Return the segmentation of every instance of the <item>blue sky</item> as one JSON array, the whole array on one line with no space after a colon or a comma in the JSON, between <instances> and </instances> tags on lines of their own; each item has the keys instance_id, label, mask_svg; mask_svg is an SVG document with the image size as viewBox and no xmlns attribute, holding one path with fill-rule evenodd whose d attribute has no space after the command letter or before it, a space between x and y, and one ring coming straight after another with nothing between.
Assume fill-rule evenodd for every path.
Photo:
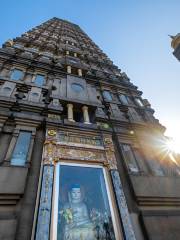
<instances>
[{"instance_id":1,"label":"blue sky","mask_svg":"<svg viewBox=\"0 0 180 240\"><path fill-rule=\"evenodd\" d=\"M180 87L180 64L172 54L172 50L170 46L170 39L167 34L175 34L180 32L180 0L80 0L31 0L27 1L23 0L9 1L1 0L0 31L0 44L9 39L20 35L24 32L54 16L71 21L79 25L101 48L113 61L121 69L127 73L133 83L138 86L140 90L144 91L143 97L148 99L151 103L156 112L155 116L159 119L161 123L167 127L167 134L171 136L180 143L180 99L179 95Z\"/></svg>"}]
</instances>

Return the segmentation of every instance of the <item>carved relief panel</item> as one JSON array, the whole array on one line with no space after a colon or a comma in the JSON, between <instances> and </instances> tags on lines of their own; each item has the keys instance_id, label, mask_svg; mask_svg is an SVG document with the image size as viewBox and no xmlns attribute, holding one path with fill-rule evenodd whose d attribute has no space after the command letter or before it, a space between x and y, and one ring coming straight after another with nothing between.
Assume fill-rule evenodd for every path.
<instances>
[{"instance_id":1,"label":"carved relief panel","mask_svg":"<svg viewBox=\"0 0 180 240\"><path fill-rule=\"evenodd\" d=\"M94 136L90 136L78 134L78 135L70 132L58 131L50 129L47 132L46 140L44 148L43 158L45 162L54 162L62 160L67 160L82 161L88 163L92 162L102 164L109 167L111 169L115 169L117 168L116 164L116 160L114 152L114 148L112 140L111 135L98 136L98 135Z\"/></svg>"}]
</instances>

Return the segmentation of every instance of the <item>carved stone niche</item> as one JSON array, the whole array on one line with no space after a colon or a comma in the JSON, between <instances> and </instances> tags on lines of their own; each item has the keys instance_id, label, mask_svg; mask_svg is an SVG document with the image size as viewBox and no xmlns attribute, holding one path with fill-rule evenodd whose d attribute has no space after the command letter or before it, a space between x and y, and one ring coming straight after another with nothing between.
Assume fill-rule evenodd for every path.
<instances>
[{"instance_id":1,"label":"carved stone niche","mask_svg":"<svg viewBox=\"0 0 180 240\"><path fill-rule=\"evenodd\" d=\"M55 46L53 44L49 43L48 43L46 47L48 48L46 49L52 51L55 50Z\"/></svg>"},{"instance_id":2,"label":"carved stone niche","mask_svg":"<svg viewBox=\"0 0 180 240\"><path fill-rule=\"evenodd\" d=\"M148 121L152 123L159 123L158 119L155 118L153 114L154 111L151 111L151 109L147 110L145 112L146 115L145 116L147 121Z\"/></svg>"},{"instance_id":3,"label":"carved stone niche","mask_svg":"<svg viewBox=\"0 0 180 240\"><path fill-rule=\"evenodd\" d=\"M33 73L27 72L29 73L26 73L24 80L25 83L32 83Z\"/></svg>"},{"instance_id":4,"label":"carved stone niche","mask_svg":"<svg viewBox=\"0 0 180 240\"><path fill-rule=\"evenodd\" d=\"M123 121L127 121L127 120L123 112L121 112L117 104L114 104L110 103L111 114L111 118L117 118L119 120Z\"/></svg>"},{"instance_id":5,"label":"carved stone niche","mask_svg":"<svg viewBox=\"0 0 180 240\"><path fill-rule=\"evenodd\" d=\"M21 57L28 58L28 59L32 59L33 58L33 54L29 52L25 51L26 52L21 53Z\"/></svg>"},{"instance_id":6,"label":"carved stone niche","mask_svg":"<svg viewBox=\"0 0 180 240\"><path fill-rule=\"evenodd\" d=\"M94 104L98 104L100 103L97 97L98 94L97 93L96 88L89 84L87 84L85 79L68 75L67 78L67 96L65 96L69 99L75 100L84 101ZM63 88L66 86L63 86L63 80L62 82L62 86ZM64 94L66 92L65 88L64 90ZM76 89L76 85L77 87L79 89Z\"/></svg>"},{"instance_id":7,"label":"carved stone niche","mask_svg":"<svg viewBox=\"0 0 180 240\"><path fill-rule=\"evenodd\" d=\"M41 41L38 39L34 41L34 44L37 44L37 46L41 45Z\"/></svg>"},{"instance_id":8,"label":"carved stone niche","mask_svg":"<svg viewBox=\"0 0 180 240\"><path fill-rule=\"evenodd\" d=\"M15 49L12 47L8 47L1 49L1 51L6 52L13 55L16 53Z\"/></svg>"},{"instance_id":9,"label":"carved stone niche","mask_svg":"<svg viewBox=\"0 0 180 240\"><path fill-rule=\"evenodd\" d=\"M58 98L61 97L61 87L63 83L63 80L57 77L56 77L51 81L53 81L52 86L52 95L50 95L54 98Z\"/></svg>"},{"instance_id":10,"label":"carved stone niche","mask_svg":"<svg viewBox=\"0 0 180 240\"><path fill-rule=\"evenodd\" d=\"M84 101L88 101L88 98L87 87L85 79L83 79L81 78L68 75L67 76L67 98L71 99ZM79 86L80 91L76 91L75 88L73 88L74 85Z\"/></svg>"},{"instance_id":11,"label":"carved stone niche","mask_svg":"<svg viewBox=\"0 0 180 240\"><path fill-rule=\"evenodd\" d=\"M105 113L103 108L101 107L97 107L95 114L96 117L99 118L108 118Z\"/></svg>"},{"instance_id":12,"label":"carved stone niche","mask_svg":"<svg viewBox=\"0 0 180 240\"><path fill-rule=\"evenodd\" d=\"M131 120L131 121L136 122L143 122L142 118L133 107L129 107L128 110L129 116Z\"/></svg>"},{"instance_id":13,"label":"carved stone niche","mask_svg":"<svg viewBox=\"0 0 180 240\"><path fill-rule=\"evenodd\" d=\"M0 91L0 96L11 97L12 94L15 89L16 85L17 84L13 82L9 82L7 81L1 86Z\"/></svg>"},{"instance_id":14,"label":"carved stone niche","mask_svg":"<svg viewBox=\"0 0 180 240\"><path fill-rule=\"evenodd\" d=\"M53 98L49 105L47 106L52 109L52 108L57 110L62 111L63 109L62 105L61 104L59 99L57 98Z\"/></svg>"},{"instance_id":15,"label":"carved stone niche","mask_svg":"<svg viewBox=\"0 0 180 240\"><path fill-rule=\"evenodd\" d=\"M96 104L101 104L101 102L99 98L98 97L98 93L95 87L89 84L87 84L87 90L88 94L89 102Z\"/></svg>"},{"instance_id":16,"label":"carved stone niche","mask_svg":"<svg viewBox=\"0 0 180 240\"><path fill-rule=\"evenodd\" d=\"M14 43L12 39L10 39L6 41L4 45L5 47L9 47L13 46Z\"/></svg>"},{"instance_id":17,"label":"carved stone niche","mask_svg":"<svg viewBox=\"0 0 180 240\"><path fill-rule=\"evenodd\" d=\"M49 64L52 62L50 58L45 56L41 56L39 59L39 61Z\"/></svg>"},{"instance_id":18,"label":"carved stone niche","mask_svg":"<svg viewBox=\"0 0 180 240\"><path fill-rule=\"evenodd\" d=\"M5 66L2 70L0 74L1 78L2 77L8 78L9 77L11 72L10 67L11 66Z\"/></svg>"},{"instance_id":19,"label":"carved stone niche","mask_svg":"<svg viewBox=\"0 0 180 240\"><path fill-rule=\"evenodd\" d=\"M55 59L55 66L61 68L62 70L63 66L61 62L61 59Z\"/></svg>"},{"instance_id":20,"label":"carved stone niche","mask_svg":"<svg viewBox=\"0 0 180 240\"><path fill-rule=\"evenodd\" d=\"M31 90L28 95L28 101L35 102L40 102L41 97L42 93L41 94L42 90L43 89L36 87L32 87Z\"/></svg>"}]
</instances>

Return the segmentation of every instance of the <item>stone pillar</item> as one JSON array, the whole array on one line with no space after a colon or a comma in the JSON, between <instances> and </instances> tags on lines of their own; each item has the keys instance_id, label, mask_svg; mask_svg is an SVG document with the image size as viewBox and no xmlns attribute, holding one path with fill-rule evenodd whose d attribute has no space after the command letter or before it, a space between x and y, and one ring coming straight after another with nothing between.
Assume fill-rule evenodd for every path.
<instances>
[{"instance_id":1,"label":"stone pillar","mask_svg":"<svg viewBox=\"0 0 180 240\"><path fill-rule=\"evenodd\" d=\"M0 133L1 133L4 126L4 124L8 118L9 116L8 112L6 115L7 116L0 116Z\"/></svg>"},{"instance_id":2,"label":"stone pillar","mask_svg":"<svg viewBox=\"0 0 180 240\"><path fill-rule=\"evenodd\" d=\"M78 69L78 76L82 77L82 69Z\"/></svg>"},{"instance_id":3,"label":"stone pillar","mask_svg":"<svg viewBox=\"0 0 180 240\"><path fill-rule=\"evenodd\" d=\"M68 109L68 120L74 122L73 115L73 104L67 104L67 109L68 107L67 111Z\"/></svg>"},{"instance_id":4,"label":"stone pillar","mask_svg":"<svg viewBox=\"0 0 180 240\"><path fill-rule=\"evenodd\" d=\"M39 210L38 212L37 227L35 240L49 240L50 229L51 217L51 211L52 199L53 183L54 167L52 164L48 164L43 167L42 182L41 192L40 199Z\"/></svg>"},{"instance_id":5,"label":"stone pillar","mask_svg":"<svg viewBox=\"0 0 180 240\"><path fill-rule=\"evenodd\" d=\"M82 108L84 121L85 124L90 124L89 116L88 111L88 107L87 106L83 106Z\"/></svg>"},{"instance_id":6,"label":"stone pillar","mask_svg":"<svg viewBox=\"0 0 180 240\"><path fill-rule=\"evenodd\" d=\"M116 169L113 169L109 172L111 172L112 181L115 193L115 195L119 212L121 218L124 231L125 239L130 240L136 240L135 234L133 229L129 213L125 197L121 181L118 171Z\"/></svg>"},{"instance_id":7,"label":"stone pillar","mask_svg":"<svg viewBox=\"0 0 180 240\"><path fill-rule=\"evenodd\" d=\"M71 66L67 66L67 73L71 74Z\"/></svg>"},{"instance_id":8,"label":"stone pillar","mask_svg":"<svg viewBox=\"0 0 180 240\"><path fill-rule=\"evenodd\" d=\"M55 160L57 160L56 152L56 143L55 141L57 133L55 130L48 130L47 133L47 138L44 144L43 153L42 172L41 179L40 198L38 210L36 230L36 234L34 240L49 240L50 232L51 218L52 204L53 184L54 178Z\"/></svg>"}]
</instances>

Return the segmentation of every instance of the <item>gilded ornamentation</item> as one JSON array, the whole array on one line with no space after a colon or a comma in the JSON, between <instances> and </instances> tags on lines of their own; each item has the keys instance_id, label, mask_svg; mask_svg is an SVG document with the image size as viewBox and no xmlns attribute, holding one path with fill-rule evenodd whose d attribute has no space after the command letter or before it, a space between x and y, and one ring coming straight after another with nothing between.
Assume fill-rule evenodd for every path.
<instances>
[{"instance_id":1,"label":"gilded ornamentation","mask_svg":"<svg viewBox=\"0 0 180 240\"><path fill-rule=\"evenodd\" d=\"M55 136L57 133L55 130L51 129L52 130L48 130L48 135L51 136Z\"/></svg>"},{"instance_id":2,"label":"gilded ornamentation","mask_svg":"<svg viewBox=\"0 0 180 240\"><path fill-rule=\"evenodd\" d=\"M70 133L60 132L62 133L58 133L58 137L57 138L58 142L67 143L71 144L72 143L76 144L89 145L96 146L100 147L98 146L103 146L102 139L101 137L91 136L83 136L75 135Z\"/></svg>"},{"instance_id":3,"label":"gilded ornamentation","mask_svg":"<svg viewBox=\"0 0 180 240\"><path fill-rule=\"evenodd\" d=\"M61 159L69 159L80 160L99 161L101 162L105 160L104 152L102 151L94 151L87 149L68 148L66 147L60 146L57 150L57 156Z\"/></svg>"},{"instance_id":4,"label":"gilded ornamentation","mask_svg":"<svg viewBox=\"0 0 180 240\"><path fill-rule=\"evenodd\" d=\"M13 40L9 39L8 41L7 39L6 46L12 47L14 44Z\"/></svg>"},{"instance_id":5,"label":"gilded ornamentation","mask_svg":"<svg viewBox=\"0 0 180 240\"><path fill-rule=\"evenodd\" d=\"M52 141L46 141L44 144L44 155L43 153L44 160L44 164L52 164L54 163L56 158L57 158L57 151L56 142Z\"/></svg>"},{"instance_id":6,"label":"gilded ornamentation","mask_svg":"<svg viewBox=\"0 0 180 240\"><path fill-rule=\"evenodd\" d=\"M100 122L97 122L97 125L105 129L109 129L110 128L109 124ZM102 112L100 112L100 115L104 115L104 113Z\"/></svg>"},{"instance_id":7,"label":"gilded ornamentation","mask_svg":"<svg viewBox=\"0 0 180 240\"><path fill-rule=\"evenodd\" d=\"M53 164L61 159L66 160L73 160L77 161L79 160L100 162L110 169L117 169L117 166L114 147L111 135L105 135L103 139L101 136L80 136L73 133L65 132L60 132L62 131L57 132L51 128L48 132L47 140L44 145L44 164Z\"/></svg>"},{"instance_id":8,"label":"gilded ornamentation","mask_svg":"<svg viewBox=\"0 0 180 240\"><path fill-rule=\"evenodd\" d=\"M108 144L112 144L112 139L109 137L105 137L104 140L105 143Z\"/></svg>"},{"instance_id":9,"label":"gilded ornamentation","mask_svg":"<svg viewBox=\"0 0 180 240\"><path fill-rule=\"evenodd\" d=\"M105 150L106 154L106 158L110 169L117 169L117 164L116 160L114 147L113 143L112 138L111 136L105 136L104 139Z\"/></svg>"},{"instance_id":10,"label":"gilded ornamentation","mask_svg":"<svg viewBox=\"0 0 180 240\"><path fill-rule=\"evenodd\" d=\"M56 120L61 120L60 115L54 114L48 114L48 118ZM51 129L50 131L52 131ZM53 129L53 131L54 131L54 130Z\"/></svg>"}]
</instances>

